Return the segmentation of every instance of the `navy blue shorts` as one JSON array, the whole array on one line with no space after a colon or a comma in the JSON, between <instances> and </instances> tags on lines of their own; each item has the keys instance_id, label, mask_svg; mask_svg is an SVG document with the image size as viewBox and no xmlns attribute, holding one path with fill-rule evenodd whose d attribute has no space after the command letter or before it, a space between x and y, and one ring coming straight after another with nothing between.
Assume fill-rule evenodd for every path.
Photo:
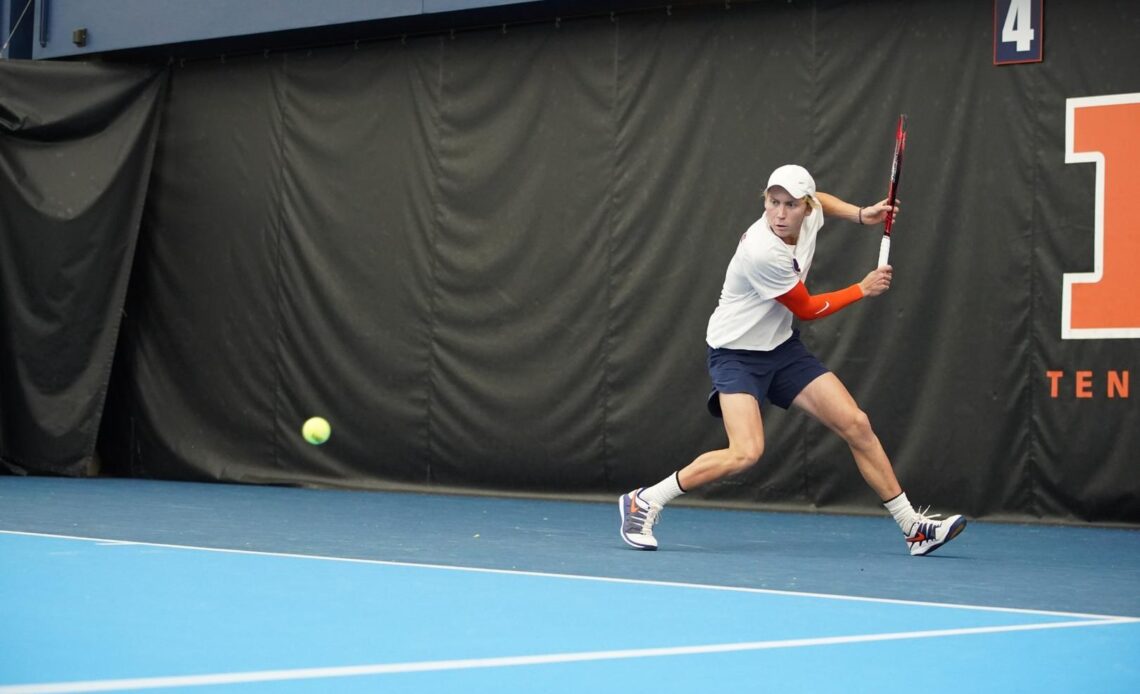
<instances>
[{"instance_id":1,"label":"navy blue shorts","mask_svg":"<svg viewBox=\"0 0 1140 694\"><path fill-rule=\"evenodd\" d=\"M749 393L761 404L766 397L772 404L787 410L797 395L810 383L829 371L816 357L809 352L800 340L798 331L794 331L792 337L770 351L764 351L708 348L708 367L713 386L706 405L714 417L722 417L718 394Z\"/></svg>"}]
</instances>

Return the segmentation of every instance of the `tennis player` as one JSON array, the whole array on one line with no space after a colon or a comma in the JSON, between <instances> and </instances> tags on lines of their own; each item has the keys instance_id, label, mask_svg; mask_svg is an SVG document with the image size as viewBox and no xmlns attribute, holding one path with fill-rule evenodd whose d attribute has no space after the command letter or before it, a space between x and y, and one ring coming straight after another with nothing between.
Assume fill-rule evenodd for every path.
<instances>
[{"instance_id":1,"label":"tennis player","mask_svg":"<svg viewBox=\"0 0 1140 694\"><path fill-rule=\"evenodd\" d=\"M929 554L961 533L967 520L958 514L945 519L914 509L896 479L890 462L867 417L838 378L804 347L793 325L793 317L812 321L829 315L861 299L881 295L891 286L892 268L888 265L873 270L860 282L835 292L813 295L804 287L816 247L817 234L828 216L863 224L883 223L891 209L886 200L867 207L859 207L817 190L809 171L798 165L783 165L771 173L765 193L765 214L745 232L729 265L718 305L707 324L708 366L713 386L707 405L713 415L723 419L729 447L708 452L655 485L630 491L619 499L622 539L636 549L655 550L659 544L652 531L663 507L677 496L752 467L764 452L764 433L761 404L765 399L784 410L794 405L823 423L847 442L860 473L898 523L912 556Z\"/></svg>"}]
</instances>

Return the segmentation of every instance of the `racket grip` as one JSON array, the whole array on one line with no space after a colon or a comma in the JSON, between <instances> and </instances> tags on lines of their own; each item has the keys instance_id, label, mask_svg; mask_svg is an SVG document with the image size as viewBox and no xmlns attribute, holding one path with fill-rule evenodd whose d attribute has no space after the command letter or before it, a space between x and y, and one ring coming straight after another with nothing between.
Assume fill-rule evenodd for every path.
<instances>
[{"instance_id":1,"label":"racket grip","mask_svg":"<svg viewBox=\"0 0 1140 694\"><path fill-rule=\"evenodd\" d=\"M881 267L887 265L890 248L890 237L885 235L884 235L881 242L877 267Z\"/></svg>"}]
</instances>

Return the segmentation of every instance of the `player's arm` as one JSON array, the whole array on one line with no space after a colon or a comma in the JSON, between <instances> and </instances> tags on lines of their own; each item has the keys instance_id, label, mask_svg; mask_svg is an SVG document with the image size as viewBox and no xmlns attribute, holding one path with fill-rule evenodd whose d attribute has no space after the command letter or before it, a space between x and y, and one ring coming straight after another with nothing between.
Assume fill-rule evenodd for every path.
<instances>
[{"instance_id":1,"label":"player's arm","mask_svg":"<svg viewBox=\"0 0 1140 694\"><path fill-rule=\"evenodd\" d=\"M825 217L844 219L859 224L876 225L885 221L887 213L890 209L886 199L872 205L861 207L845 201L833 195L818 191L815 196L819 199ZM895 214L897 220L899 201L896 199Z\"/></svg>"},{"instance_id":2,"label":"player's arm","mask_svg":"<svg viewBox=\"0 0 1140 694\"><path fill-rule=\"evenodd\" d=\"M793 288L784 294L775 298L786 307L798 318L806 321L813 320L827 316L864 297L859 284L854 284L844 289L812 296L802 282L798 282Z\"/></svg>"},{"instance_id":3,"label":"player's arm","mask_svg":"<svg viewBox=\"0 0 1140 694\"><path fill-rule=\"evenodd\" d=\"M889 288L892 271L888 265L872 271L861 282L837 291L811 296L802 282L797 282L793 289L775 298L801 320L813 320L827 316L867 296L878 296Z\"/></svg>"}]
</instances>

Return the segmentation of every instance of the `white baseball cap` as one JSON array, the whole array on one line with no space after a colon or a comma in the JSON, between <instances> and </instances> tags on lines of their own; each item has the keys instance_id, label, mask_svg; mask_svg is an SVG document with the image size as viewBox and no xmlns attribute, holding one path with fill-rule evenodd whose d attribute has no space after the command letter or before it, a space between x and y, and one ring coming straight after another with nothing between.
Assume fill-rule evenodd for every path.
<instances>
[{"instance_id":1,"label":"white baseball cap","mask_svg":"<svg viewBox=\"0 0 1140 694\"><path fill-rule=\"evenodd\" d=\"M788 164L776 168L772 173L768 181L767 188L778 186L783 188L795 198L811 197L815 201L816 188L814 179L804 167L792 164Z\"/></svg>"}]
</instances>

